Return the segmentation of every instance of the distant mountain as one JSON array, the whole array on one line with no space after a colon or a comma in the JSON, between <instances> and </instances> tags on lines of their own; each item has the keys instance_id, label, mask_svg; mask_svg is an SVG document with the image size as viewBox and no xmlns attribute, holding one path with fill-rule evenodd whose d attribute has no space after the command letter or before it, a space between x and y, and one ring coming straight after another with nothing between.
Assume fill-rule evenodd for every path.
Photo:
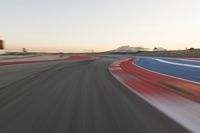
<instances>
[{"instance_id":1,"label":"distant mountain","mask_svg":"<svg viewBox=\"0 0 200 133\"><path fill-rule=\"evenodd\" d=\"M126 46L122 46L116 49L109 51L110 52L116 53L114 52L118 53L122 53L133 52L145 51L149 51L148 50L147 48L139 47L132 47L128 45Z\"/></svg>"}]
</instances>

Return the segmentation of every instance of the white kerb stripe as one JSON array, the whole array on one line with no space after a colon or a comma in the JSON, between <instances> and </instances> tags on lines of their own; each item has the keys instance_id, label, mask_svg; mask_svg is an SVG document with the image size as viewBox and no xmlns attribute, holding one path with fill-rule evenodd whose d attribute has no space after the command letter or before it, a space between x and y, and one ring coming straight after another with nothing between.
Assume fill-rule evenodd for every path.
<instances>
[{"instance_id":1,"label":"white kerb stripe","mask_svg":"<svg viewBox=\"0 0 200 133\"><path fill-rule=\"evenodd\" d=\"M196 68L200 68L200 66L196 65L187 64L179 63L171 62L159 59L154 59L154 60L164 63L176 65L180 66L191 67Z\"/></svg>"}]
</instances>

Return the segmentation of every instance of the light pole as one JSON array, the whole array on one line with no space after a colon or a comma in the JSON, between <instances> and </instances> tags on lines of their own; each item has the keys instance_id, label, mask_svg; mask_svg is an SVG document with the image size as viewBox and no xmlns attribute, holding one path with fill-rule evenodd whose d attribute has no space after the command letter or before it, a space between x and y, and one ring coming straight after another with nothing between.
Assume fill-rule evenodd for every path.
<instances>
[{"instance_id":1,"label":"light pole","mask_svg":"<svg viewBox=\"0 0 200 133\"><path fill-rule=\"evenodd\" d=\"M2 40L0 40L0 50L3 50L4 48L4 41Z\"/></svg>"}]
</instances>

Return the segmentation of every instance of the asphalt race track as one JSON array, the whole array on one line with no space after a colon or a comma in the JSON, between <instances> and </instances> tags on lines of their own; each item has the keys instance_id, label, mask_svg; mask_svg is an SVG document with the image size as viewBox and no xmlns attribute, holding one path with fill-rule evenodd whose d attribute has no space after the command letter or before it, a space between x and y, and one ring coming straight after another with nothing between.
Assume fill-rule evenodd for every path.
<instances>
[{"instance_id":1,"label":"asphalt race track","mask_svg":"<svg viewBox=\"0 0 200 133\"><path fill-rule=\"evenodd\" d=\"M179 125L125 87L112 76L108 70L110 64L119 59L110 57L105 57L103 58L90 60L80 61L52 62L47 63L29 64L15 65L0 67L0 133L188 133L189 131Z\"/></svg>"},{"instance_id":2,"label":"asphalt race track","mask_svg":"<svg viewBox=\"0 0 200 133\"><path fill-rule=\"evenodd\" d=\"M180 60L176 59L158 58L140 57L139 58L136 62L136 64L146 69L157 72L168 75L180 78L187 80L189 80L195 82L200 82L200 61L196 61Z\"/></svg>"}]
</instances>

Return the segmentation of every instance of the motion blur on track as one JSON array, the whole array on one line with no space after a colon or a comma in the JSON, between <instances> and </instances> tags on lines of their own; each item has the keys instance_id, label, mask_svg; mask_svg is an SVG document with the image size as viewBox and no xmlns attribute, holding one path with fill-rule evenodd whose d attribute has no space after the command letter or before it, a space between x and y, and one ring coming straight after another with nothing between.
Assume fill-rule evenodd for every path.
<instances>
[{"instance_id":1,"label":"motion blur on track","mask_svg":"<svg viewBox=\"0 0 200 133\"><path fill-rule=\"evenodd\" d=\"M200 108L199 104L200 100L200 84L199 80L200 76L200 66L198 61L186 60L187 59L163 58L139 57L134 57L127 60L119 61L113 63L109 68L113 76L133 92L155 107L159 110L164 113L177 122L188 129L193 132L197 132L200 130L199 126L200 120L200 116L199 114Z\"/></svg>"},{"instance_id":2,"label":"motion blur on track","mask_svg":"<svg viewBox=\"0 0 200 133\"><path fill-rule=\"evenodd\" d=\"M3 133L71 133L153 133L187 133L192 131L181 123L180 123L165 112L159 109L141 96L126 87L113 77L108 68L113 62L128 58L128 56L105 56L107 55L96 58L82 58L72 57L67 60L57 61L50 61L18 64L0 66L0 132ZM137 78L136 76L129 74L128 77L126 73L119 75L122 76L131 78L133 77ZM165 104L167 110L168 109L167 104Z\"/></svg>"}]
</instances>

